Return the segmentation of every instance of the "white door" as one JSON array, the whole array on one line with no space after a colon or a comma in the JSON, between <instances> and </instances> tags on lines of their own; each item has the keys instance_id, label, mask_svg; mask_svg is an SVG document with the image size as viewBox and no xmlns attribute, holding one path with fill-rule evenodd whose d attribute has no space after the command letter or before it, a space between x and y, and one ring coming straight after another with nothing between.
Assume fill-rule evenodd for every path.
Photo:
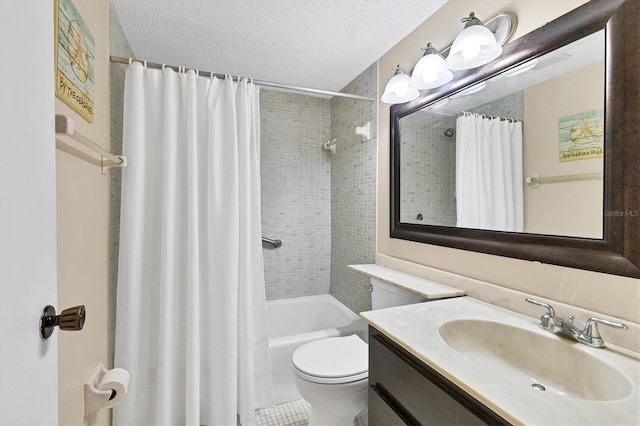
<instances>
[{"instance_id":1,"label":"white door","mask_svg":"<svg viewBox=\"0 0 640 426\"><path fill-rule=\"evenodd\" d=\"M0 425L57 424L58 417L57 356L57 330L46 342L40 339L38 326L41 311L47 303L56 307L56 240L54 112L53 1L0 0L0 334Z\"/></svg>"}]
</instances>

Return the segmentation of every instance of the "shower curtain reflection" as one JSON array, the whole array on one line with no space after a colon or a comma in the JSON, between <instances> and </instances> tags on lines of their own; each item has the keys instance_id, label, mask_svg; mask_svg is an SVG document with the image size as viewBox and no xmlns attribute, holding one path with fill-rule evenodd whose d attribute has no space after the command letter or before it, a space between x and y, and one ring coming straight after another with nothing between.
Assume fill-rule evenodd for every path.
<instances>
[{"instance_id":1,"label":"shower curtain reflection","mask_svg":"<svg viewBox=\"0 0 640 426\"><path fill-rule=\"evenodd\" d=\"M456 193L457 223L458 227L517 232L523 232L523 143L521 122L475 114L466 113L456 119Z\"/></svg>"},{"instance_id":2,"label":"shower curtain reflection","mask_svg":"<svg viewBox=\"0 0 640 426\"><path fill-rule=\"evenodd\" d=\"M114 412L114 424L236 424L238 412L243 425L254 424L254 409L272 404L260 222L259 107L257 88L246 81L238 82L198 77L194 72L177 73L170 69L152 70L135 63L127 69L125 89L123 151L130 161L123 177L116 330L115 365L129 370L132 378L128 396Z\"/></svg>"}]
</instances>

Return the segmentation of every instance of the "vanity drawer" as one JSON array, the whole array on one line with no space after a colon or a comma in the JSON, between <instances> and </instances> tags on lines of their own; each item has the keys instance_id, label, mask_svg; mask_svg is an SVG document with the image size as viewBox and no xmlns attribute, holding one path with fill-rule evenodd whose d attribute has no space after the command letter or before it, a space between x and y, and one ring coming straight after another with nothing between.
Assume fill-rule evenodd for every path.
<instances>
[{"instance_id":1,"label":"vanity drawer","mask_svg":"<svg viewBox=\"0 0 640 426\"><path fill-rule=\"evenodd\" d=\"M369 395L371 406L369 416L369 425L395 424L399 420L406 424L427 425L459 425L510 424L437 372L410 354L374 328L370 327L369 351L370 371L369 382L370 386ZM383 402L395 415L395 420L383 420L385 410L379 407Z\"/></svg>"},{"instance_id":2,"label":"vanity drawer","mask_svg":"<svg viewBox=\"0 0 640 426\"><path fill-rule=\"evenodd\" d=\"M369 425L401 426L407 424L394 410L391 406L393 403L387 400L381 394L379 389L374 386L369 386L368 395L368 413Z\"/></svg>"}]
</instances>

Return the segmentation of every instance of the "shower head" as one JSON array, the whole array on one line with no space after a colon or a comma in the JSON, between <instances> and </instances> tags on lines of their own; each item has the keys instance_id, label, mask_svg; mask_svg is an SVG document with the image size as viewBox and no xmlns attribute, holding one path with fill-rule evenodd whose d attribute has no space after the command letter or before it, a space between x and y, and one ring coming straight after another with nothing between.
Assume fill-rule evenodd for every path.
<instances>
[{"instance_id":1,"label":"shower head","mask_svg":"<svg viewBox=\"0 0 640 426\"><path fill-rule=\"evenodd\" d=\"M448 137L453 137L455 134L455 130L453 128L449 128L444 131L444 135Z\"/></svg>"}]
</instances>

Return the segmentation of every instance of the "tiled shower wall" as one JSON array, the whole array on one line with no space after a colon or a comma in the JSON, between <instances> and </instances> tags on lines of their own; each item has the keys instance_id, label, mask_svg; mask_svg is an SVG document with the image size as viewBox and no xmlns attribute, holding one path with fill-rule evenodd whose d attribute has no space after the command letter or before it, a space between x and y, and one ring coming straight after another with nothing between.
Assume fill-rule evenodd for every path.
<instances>
[{"instance_id":1,"label":"tiled shower wall","mask_svg":"<svg viewBox=\"0 0 640 426\"><path fill-rule=\"evenodd\" d=\"M271 90L261 90L260 97L261 132L262 227L263 237L282 240L283 244L279 249L263 249L267 300L329 293L331 239L330 227L331 223L331 155L321 147L330 137L330 103L329 99Z\"/></svg>"},{"instance_id":2,"label":"tiled shower wall","mask_svg":"<svg viewBox=\"0 0 640 426\"><path fill-rule=\"evenodd\" d=\"M356 313L370 308L369 280L347 269L347 264L374 263L375 252L376 142L376 102L338 98L327 99L267 90L261 90L261 157L263 233L265 237L282 239L284 245L278 250L264 248L265 277L268 300L330 293ZM377 69L374 63L341 91L376 98ZM355 133L355 128L367 122L371 122L372 136L367 142ZM336 138L336 155L321 148L324 143Z\"/></svg>"},{"instance_id":3,"label":"tiled shower wall","mask_svg":"<svg viewBox=\"0 0 640 426\"><path fill-rule=\"evenodd\" d=\"M334 97L331 101L331 138L335 138L337 143L336 154L331 155L331 278L330 293L356 313L370 309L371 305L368 279L349 270L347 264L375 263L375 240L377 137L376 102ZM377 99L377 64L374 63L341 91ZM367 122L371 122L371 140L365 141L355 133L355 128Z\"/></svg>"},{"instance_id":4,"label":"tiled shower wall","mask_svg":"<svg viewBox=\"0 0 640 426\"><path fill-rule=\"evenodd\" d=\"M118 263L119 247L120 215L121 189L121 183L122 169L113 167L110 171L110 215L111 221L110 230L111 234L110 243L111 248L110 271L110 301L112 325L110 332L112 337L115 330L115 316L116 302L115 304ZM113 153L122 155L123 113L123 101L126 66L121 64L110 63L110 148ZM110 54L115 56L128 57L136 57L123 31L114 8L110 6Z\"/></svg>"}]
</instances>

